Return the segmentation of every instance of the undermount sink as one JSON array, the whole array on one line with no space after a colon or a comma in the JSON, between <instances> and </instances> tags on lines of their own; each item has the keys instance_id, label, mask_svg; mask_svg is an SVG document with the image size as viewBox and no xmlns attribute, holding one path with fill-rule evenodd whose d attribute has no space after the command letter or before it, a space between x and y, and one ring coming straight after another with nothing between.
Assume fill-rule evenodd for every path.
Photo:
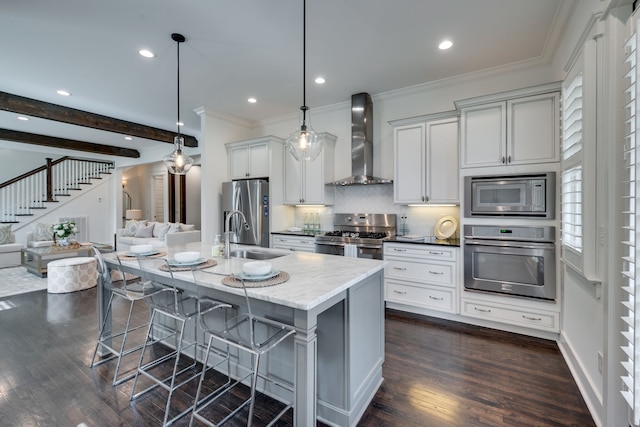
<instances>
[{"instance_id":1,"label":"undermount sink","mask_svg":"<svg viewBox=\"0 0 640 427\"><path fill-rule=\"evenodd\" d=\"M280 257L285 255L284 254L280 254L251 250L234 250L230 252L230 256L233 257L250 259L261 260L266 260Z\"/></svg>"}]
</instances>

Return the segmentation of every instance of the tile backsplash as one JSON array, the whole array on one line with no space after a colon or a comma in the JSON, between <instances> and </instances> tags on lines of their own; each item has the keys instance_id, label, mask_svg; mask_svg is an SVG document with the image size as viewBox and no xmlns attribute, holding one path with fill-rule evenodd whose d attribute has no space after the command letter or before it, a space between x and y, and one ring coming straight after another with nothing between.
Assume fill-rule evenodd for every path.
<instances>
[{"instance_id":1,"label":"tile backsplash","mask_svg":"<svg viewBox=\"0 0 640 427\"><path fill-rule=\"evenodd\" d=\"M295 226L303 227L304 213L319 213L323 230L333 230L332 218L334 213L395 213L397 217L397 226L399 234L401 226L401 217L406 216L406 222L408 230L407 234L430 236L434 235L433 229L436 223L442 216L451 215L459 221L459 206L406 206L393 203L393 185L357 185L359 186L336 187L335 202L334 206L320 206L296 207ZM459 229L455 235L459 238Z\"/></svg>"}]
</instances>

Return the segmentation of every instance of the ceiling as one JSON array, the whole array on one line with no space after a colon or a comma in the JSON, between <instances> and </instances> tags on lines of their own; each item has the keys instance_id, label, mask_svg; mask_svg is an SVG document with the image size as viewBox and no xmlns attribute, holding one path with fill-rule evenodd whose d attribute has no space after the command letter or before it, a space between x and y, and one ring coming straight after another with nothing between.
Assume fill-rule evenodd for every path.
<instances>
[{"instance_id":1,"label":"ceiling","mask_svg":"<svg viewBox=\"0 0 640 427\"><path fill-rule=\"evenodd\" d=\"M302 0L55 0L3 0L0 9L0 49L3 59L0 69L0 91L169 130L176 129L177 107L176 84L177 52L170 33L179 32L188 39L180 46L181 118L185 125L182 133L199 136L199 117L193 111L200 107L249 121L257 121L296 113L302 102ZM548 61L554 54L573 0L307 0L307 104L311 108L349 101L352 93L367 92L374 95L445 78L509 64ZM0 128L74 139L116 146L143 149L159 142L139 140L127 141L120 135L38 119L19 121L14 113L0 112ZM438 49L440 40L451 39L455 45L445 52ZM158 55L153 59L144 59L137 52L146 47ZM73 93L69 98L55 94L59 88ZM319 86L312 81L322 75L327 83ZM249 96L258 99L254 105L247 102Z\"/></svg>"}]
</instances>

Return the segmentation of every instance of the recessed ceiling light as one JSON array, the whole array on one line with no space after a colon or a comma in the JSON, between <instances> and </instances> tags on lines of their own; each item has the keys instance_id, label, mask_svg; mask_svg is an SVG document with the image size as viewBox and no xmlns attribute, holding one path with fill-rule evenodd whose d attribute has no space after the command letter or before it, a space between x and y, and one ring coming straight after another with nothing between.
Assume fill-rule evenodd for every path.
<instances>
[{"instance_id":1,"label":"recessed ceiling light","mask_svg":"<svg viewBox=\"0 0 640 427\"><path fill-rule=\"evenodd\" d=\"M60 95L65 96L70 96L71 94L71 93L65 90L59 90L56 92Z\"/></svg>"},{"instance_id":2,"label":"recessed ceiling light","mask_svg":"<svg viewBox=\"0 0 640 427\"><path fill-rule=\"evenodd\" d=\"M325 79L322 77L318 77L315 79L315 83L319 84L323 84L325 83Z\"/></svg>"},{"instance_id":3,"label":"recessed ceiling light","mask_svg":"<svg viewBox=\"0 0 640 427\"><path fill-rule=\"evenodd\" d=\"M133 139L133 138L129 136L125 136L124 138L125 140L129 140L129 141Z\"/></svg>"},{"instance_id":4,"label":"recessed ceiling light","mask_svg":"<svg viewBox=\"0 0 640 427\"><path fill-rule=\"evenodd\" d=\"M452 41L448 40L444 40L438 45L439 49L444 50L451 48L453 44Z\"/></svg>"},{"instance_id":5,"label":"recessed ceiling light","mask_svg":"<svg viewBox=\"0 0 640 427\"><path fill-rule=\"evenodd\" d=\"M256 103L257 101L257 99L253 97L249 97L247 101L250 103Z\"/></svg>"},{"instance_id":6,"label":"recessed ceiling light","mask_svg":"<svg viewBox=\"0 0 640 427\"><path fill-rule=\"evenodd\" d=\"M139 50L139 52L140 55L146 58L154 58L155 56L155 54L151 51L147 49L143 49Z\"/></svg>"},{"instance_id":7,"label":"recessed ceiling light","mask_svg":"<svg viewBox=\"0 0 640 427\"><path fill-rule=\"evenodd\" d=\"M17 116L17 119L23 121L28 121L29 119L28 117L22 116Z\"/></svg>"}]
</instances>

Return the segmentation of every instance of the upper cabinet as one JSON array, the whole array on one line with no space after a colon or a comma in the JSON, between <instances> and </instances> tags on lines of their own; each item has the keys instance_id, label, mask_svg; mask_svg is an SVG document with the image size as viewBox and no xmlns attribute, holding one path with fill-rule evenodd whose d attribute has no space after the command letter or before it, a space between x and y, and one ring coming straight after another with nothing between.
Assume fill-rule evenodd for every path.
<instances>
[{"instance_id":1,"label":"upper cabinet","mask_svg":"<svg viewBox=\"0 0 640 427\"><path fill-rule=\"evenodd\" d=\"M559 162L560 131L559 94L557 84L544 86L536 90L545 92L526 96L528 89L508 94L501 94L456 102L461 114L460 130L461 156L461 168L520 165L553 162Z\"/></svg>"},{"instance_id":2,"label":"upper cabinet","mask_svg":"<svg viewBox=\"0 0 640 427\"><path fill-rule=\"evenodd\" d=\"M228 161L229 177L232 180L240 179L269 177L272 172L272 159L276 156L282 156L284 140L273 136L268 136L250 140L228 143L226 145Z\"/></svg>"},{"instance_id":3,"label":"upper cabinet","mask_svg":"<svg viewBox=\"0 0 640 427\"><path fill-rule=\"evenodd\" d=\"M458 115L454 112L401 120L390 122L394 127L394 203L404 204L459 203L459 188L458 127Z\"/></svg>"},{"instance_id":4,"label":"upper cabinet","mask_svg":"<svg viewBox=\"0 0 640 427\"><path fill-rule=\"evenodd\" d=\"M285 149L284 158L284 204L299 205L332 205L334 201L335 188L324 184L334 182L334 165L335 145L337 137L328 133L321 133L320 137L324 137L325 145L320 155L314 161L296 161Z\"/></svg>"}]
</instances>

